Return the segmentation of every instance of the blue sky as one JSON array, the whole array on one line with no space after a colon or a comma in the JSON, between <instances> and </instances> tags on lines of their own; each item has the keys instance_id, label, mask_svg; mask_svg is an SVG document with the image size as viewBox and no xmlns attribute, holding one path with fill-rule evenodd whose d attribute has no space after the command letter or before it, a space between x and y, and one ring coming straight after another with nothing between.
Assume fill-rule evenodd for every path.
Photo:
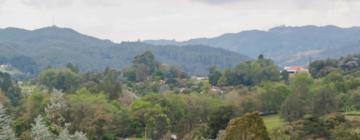
<instances>
[{"instance_id":1,"label":"blue sky","mask_svg":"<svg viewBox=\"0 0 360 140\"><path fill-rule=\"evenodd\" d=\"M124 41L152 39L168 39L185 40L198 37L211 37L220 35L224 33L235 32L246 30L257 29L266 30L272 27L282 25L294 26L309 25L327 25L331 24L343 27L360 26L360 0L0 0L0 28L17 27L29 29L35 29L52 25L54 21L56 25L62 27L69 27L84 33L101 38L113 40L117 42Z\"/></svg>"}]
</instances>

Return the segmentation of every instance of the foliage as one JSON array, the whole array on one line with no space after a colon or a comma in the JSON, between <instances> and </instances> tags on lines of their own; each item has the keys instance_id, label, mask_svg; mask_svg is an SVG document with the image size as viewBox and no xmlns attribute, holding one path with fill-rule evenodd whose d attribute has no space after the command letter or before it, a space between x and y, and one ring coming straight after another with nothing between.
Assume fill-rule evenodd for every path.
<instances>
[{"instance_id":1,"label":"foliage","mask_svg":"<svg viewBox=\"0 0 360 140\"><path fill-rule=\"evenodd\" d=\"M261 110L266 113L271 113L278 112L280 109L282 104L285 100L290 94L291 92L287 85L280 83L268 82L263 84L261 85L263 86L259 87L258 92L260 93L259 97L261 101Z\"/></svg>"},{"instance_id":2,"label":"foliage","mask_svg":"<svg viewBox=\"0 0 360 140\"><path fill-rule=\"evenodd\" d=\"M111 139L117 136L122 136L126 135L127 128L116 127L119 126L124 126L129 125L129 115L126 109L124 109L119 105L108 101L107 96L101 93L95 94L91 93L85 89L80 89L77 93L68 97L69 109L69 120L71 123L71 130L80 130L86 133L90 139Z\"/></svg>"},{"instance_id":3,"label":"foliage","mask_svg":"<svg viewBox=\"0 0 360 140\"><path fill-rule=\"evenodd\" d=\"M45 114L48 121L52 122L50 126L50 128L54 131L59 133L65 126L66 120L65 119L68 109L69 109L67 104L63 96L65 95L61 92L56 90L51 93L50 101L46 108L45 109Z\"/></svg>"},{"instance_id":4,"label":"foliage","mask_svg":"<svg viewBox=\"0 0 360 140\"><path fill-rule=\"evenodd\" d=\"M10 125L11 121L10 117L6 114L6 111L4 106L0 103L0 139L3 140L16 140L15 134L12 129Z\"/></svg>"},{"instance_id":5,"label":"foliage","mask_svg":"<svg viewBox=\"0 0 360 140\"><path fill-rule=\"evenodd\" d=\"M164 111L160 105L156 104L152 104L148 102L144 101L136 101L132 106L132 112L136 122L140 125L140 129L142 129L144 133L143 135L146 137L148 136L154 139L158 139L162 136L168 132L169 126L170 121L168 117L164 112Z\"/></svg>"},{"instance_id":6,"label":"foliage","mask_svg":"<svg viewBox=\"0 0 360 140\"><path fill-rule=\"evenodd\" d=\"M247 113L242 117L231 120L226 129L225 135L223 140L248 140L250 139L255 140L270 140L265 126L262 119L258 113Z\"/></svg>"},{"instance_id":7,"label":"foliage","mask_svg":"<svg viewBox=\"0 0 360 140\"><path fill-rule=\"evenodd\" d=\"M74 90L78 87L79 83L79 76L71 70L67 68L57 69L52 68L48 68L40 73L38 77L38 79L39 83L46 86L51 89L56 89L61 90L65 92L73 91Z\"/></svg>"},{"instance_id":8,"label":"foliage","mask_svg":"<svg viewBox=\"0 0 360 140\"><path fill-rule=\"evenodd\" d=\"M20 101L22 97L21 90L16 84L14 84L12 80L10 75L9 74L0 72L0 90L4 92L5 92L5 94L10 100L13 105L17 105Z\"/></svg>"},{"instance_id":9,"label":"foliage","mask_svg":"<svg viewBox=\"0 0 360 140\"><path fill-rule=\"evenodd\" d=\"M214 112L209 116L210 118L208 123L209 129L209 137L212 138L216 138L217 135L220 130L225 129L228 123L233 116L233 111L232 107L226 106L221 106Z\"/></svg>"},{"instance_id":10,"label":"foliage","mask_svg":"<svg viewBox=\"0 0 360 140\"><path fill-rule=\"evenodd\" d=\"M329 136L329 132L325 125L323 121L317 118L310 115L306 116L305 115L304 119L294 122L291 126L290 132L289 132L292 139L327 139Z\"/></svg>"},{"instance_id":11,"label":"foliage","mask_svg":"<svg viewBox=\"0 0 360 140\"><path fill-rule=\"evenodd\" d=\"M317 78L323 77L330 73L330 72L334 71L338 69L338 62L336 60L328 59L326 60L318 60L311 63L310 62L309 69L310 74L311 72L312 77Z\"/></svg>"},{"instance_id":12,"label":"foliage","mask_svg":"<svg viewBox=\"0 0 360 140\"><path fill-rule=\"evenodd\" d=\"M238 85L253 86L262 82L267 81L279 81L280 79L280 73L277 67L273 62L271 59L266 59L260 56L257 60L249 61L241 63L238 65L233 69L225 69L222 75L218 80L217 84L224 86ZM210 74L215 74L213 73L217 71L213 69L209 69L212 71ZM218 76L220 74L218 74L214 76ZM211 82L214 83L214 81Z\"/></svg>"},{"instance_id":13,"label":"foliage","mask_svg":"<svg viewBox=\"0 0 360 140\"><path fill-rule=\"evenodd\" d=\"M321 89L319 93L314 97L313 105L313 109L312 113L316 116L321 116L334 112L336 112L338 107L337 102L335 96L336 96L334 90L331 90L331 88L323 88L325 89Z\"/></svg>"},{"instance_id":14,"label":"foliage","mask_svg":"<svg viewBox=\"0 0 360 140\"><path fill-rule=\"evenodd\" d=\"M50 140L54 139L55 136L50 131L46 125L44 121L42 116L40 115L35 119L35 123L32 125L31 132L32 132L31 136L33 140Z\"/></svg>"},{"instance_id":15,"label":"foliage","mask_svg":"<svg viewBox=\"0 0 360 140\"><path fill-rule=\"evenodd\" d=\"M281 113L282 118L283 118L288 121L294 121L302 118L308 111L308 104L302 99L298 96L294 95L290 95L284 102L282 105L280 113Z\"/></svg>"},{"instance_id":16,"label":"foliage","mask_svg":"<svg viewBox=\"0 0 360 140\"><path fill-rule=\"evenodd\" d=\"M213 66L215 67L211 67L209 70L209 74L208 76L210 84L214 86L218 84L218 82L222 75L220 71L219 71L217 67Z\"/></svg>"}]
</instances>

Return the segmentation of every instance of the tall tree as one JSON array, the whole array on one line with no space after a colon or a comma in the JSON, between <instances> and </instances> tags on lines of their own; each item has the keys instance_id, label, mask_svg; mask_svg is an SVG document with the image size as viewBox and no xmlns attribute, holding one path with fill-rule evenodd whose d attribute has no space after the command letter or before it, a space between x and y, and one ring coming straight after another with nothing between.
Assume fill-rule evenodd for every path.
<instances>
[{"instance_id":1,"label":"tall tree","mask_svg":"<svg viewBox=\"0 0 360 140\"><path fill-rule=\"evenodd\" d=\"M336 112L338 107L338 105L335 96L335 91L330 88L326 87L320 90L320 91L315 97L313 104L313 114L316 116L320 116L328 114L332 112Z\"/></svg>"},{"instance_id":2,"label":"tall tree","mask_svg":"<svg viewBox=\"0 0 360 140\"><path fill-rule=\"evenodd\" d=\"M287 85L283 84L284 83L267 82L266 84L265 82L261 88L260 87L258 92L260 93L259 96L261 103L261 108L263 112L277 112L280 110L281 106L285 99L289 96L291 92Z\"/></svg>"},{"instance_id":3,"label":"tall tree","mask_svg":"<svg viewBox=\"0 0 360 140\"><path fill-rule=\"evenodd\" d=\"M209 76L208 74L209 79L209 83L214 86L216 86L219 80L222 75L221 73L215 65L213 68L212 66L209 70Z\"/></svg>"},{"instance_id":4,"label":"tall tree","mask_svg":"<svg viewBox=\"0 0 360 140\"><path fill-rule=\"evenodd\" d=\"M13 105L17 105L20 101L22 98L21 90L18 86L14 84L11 78L11 75L7 73L0 72L0 90L1 90L6 93L5 94L10 100Z\"/></svg>"},{"instance_id":5,"label":"tall tree","mask_svg":"<svg viewBox=\"0 0 360 140\"><path fill-rule=\"evenodd\" d=\"M307 113L308 107L307 103L302 99L299 96L295 95L290 95L284 102L282 105L281 110L280 112L282 117L286 120L290 122L293 121L300 119Z\"/></svg>"}]
</instances>

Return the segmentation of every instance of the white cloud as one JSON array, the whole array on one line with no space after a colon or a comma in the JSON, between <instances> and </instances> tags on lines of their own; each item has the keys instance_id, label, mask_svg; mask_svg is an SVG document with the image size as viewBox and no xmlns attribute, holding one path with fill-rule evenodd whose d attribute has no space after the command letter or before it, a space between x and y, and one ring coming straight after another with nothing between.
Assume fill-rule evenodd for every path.
<instances>
[{"instance_id":1,"label":"white cloud","mask_svg":"<svg viewBox=\"0 0 360 140\"><path fill-rule=\"evenodd\" d=\"M105 7L109 6L111 7L112 6L119 6L121 4L121 0L82 0L83 2L83 3L91 5L100 6L107 6Z\"/></svg>"},{"instance_id":2,"label":"white cloud","mask_svg":"<svg viewBox=\"0 0 360 140\"><path fill-rule=\"evenodd\" d=\"M193 0L195 1L202 2L210 4L225 4L237 2L247 2L256 1L254 0Z\"/></svg>"},{"instance_id":3,"label":"white cloud","mask_svg":"<svg viewBox=\"0 0 360 140\"><path fill-rule=\"evenodd\" d=\"M61 8L66 7L72 5L72 4L74 0L20 0L23 4L36 7L43 8Z\"/></svg>"}]
</instances>

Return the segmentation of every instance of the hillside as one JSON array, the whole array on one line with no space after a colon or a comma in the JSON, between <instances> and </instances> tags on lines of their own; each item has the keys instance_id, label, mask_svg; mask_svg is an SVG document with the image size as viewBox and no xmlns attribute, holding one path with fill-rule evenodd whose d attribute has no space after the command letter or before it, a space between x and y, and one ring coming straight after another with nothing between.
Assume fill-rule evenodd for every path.
<instances>
[{"instance_id":1,"label":"hillside","mask_svg":"<svg viewBox=\"0 0 360 140\"><path fill-rule=\"evenodd\" d=\"M231 67L245 60L249 60L249 57L232 52L217 48L214 48L203 45L186 45L182 47L167 45L161 46L145 44L140 42L127 42L119 44L107 40L103 40L88 36L67 28L60 28L55 26L34 30L28 30L13 28L0 29L0 58L13 59L11 58L22 56L29 57L42 68L48 66L61 66L70 62L79 66L82 71L102 70L108 67L123 68L130 64L134 56L142 53L148 50L152 51L157 59L164 63L176 66L189 73L194 74L205 74L210 66L216 65L223 68L226 67Z\"/></svg>"},{"instance_id":2,"label":"hillside","mask_svg":"<svg viewBox=\"0 0 360 140\"><path fill-rule=\"evenodd\" d=\"M154 40L144 41L147 43L161 45L168 44L177 45L202 44L234 51L239 53L248 55L254 58L260 54L263 54L273 59L279 65L304 65L308 64L309 59L318 59L331 58L355 53L359 53L360 31L360 27L342 28L334 26L310 26L292 27L282 26L273 28L267 31L253 30L226 34L213 38L203 38L193 39L182 42L178 42L171 40Z\"/></svg>"}]
</instances>

